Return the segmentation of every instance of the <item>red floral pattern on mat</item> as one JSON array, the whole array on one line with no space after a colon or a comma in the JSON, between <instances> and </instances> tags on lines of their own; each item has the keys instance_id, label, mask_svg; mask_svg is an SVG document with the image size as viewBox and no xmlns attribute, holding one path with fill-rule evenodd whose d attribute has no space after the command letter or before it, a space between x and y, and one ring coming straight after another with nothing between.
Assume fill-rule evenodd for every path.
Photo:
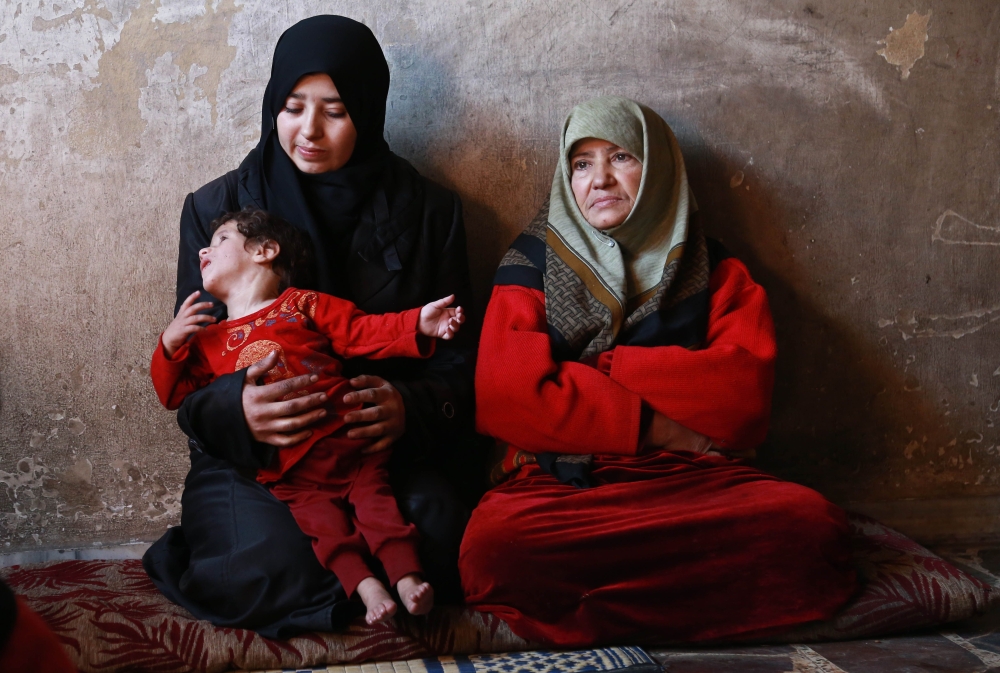
<instances>
[{"instance_id":1,"label":"red floral pattern on mat","mask_svg":"<svg viewBox=\"0 0 1000 673\"><path fill-rule=\"evenodd\" d=\"M848 514L854 538L854 561L863 584L859 594L831 620L796 628L778 638L783 642L809 642L872 637L962 620L984 612L1000 603L1000 590L966 573L903 535L871 518L856 514Z\"/></svg>"},{"instance_id":2,"label":"red floral pattern on mat","mask_svg":"<svg viewBox=\"0 0 1000 673\"><path fill-rule=\"evenodd\" d=\"M504 622L492 616L454 608L438 608L425 618L402 616L388 623L369 627L359 620L342 633L312 633L283 641L269 640L247 630L214 627L166 600L149 580L138 561L65 561L0 570L0 574L50 626L72 659L83 673L121 673L128 672L175 673L310 667L330 663L402 660L443 655L527 650L531 645L513 634ZM849 516L855 537L855 562L866 585L833 620L798 628L773 641L798 642L869 637L967 618L997 604L1000 593L898 533L864 516Z\"/></svg>"},{"instance_id":3,"label":"red floral pattern on mat","mask_svg":"<svg viewBox=\"0 0 1000 673\"><path fill-rule=\"evenodd\" d=\"M400 617L386 624L367 626L361 618L342 633L309 633L286 641L270 640L248 630L215 627L165 599L147 577L139 561L66 561L2 569L0 575L50 626L76 665L85 673L179 673L183 672L212 673L222 671L309 667L329 663L352 663L375 660L401 660L442 655L523 650L529 646L497 618L456 608L438 608L427 618Z\"/></svg>"}]
</instances>

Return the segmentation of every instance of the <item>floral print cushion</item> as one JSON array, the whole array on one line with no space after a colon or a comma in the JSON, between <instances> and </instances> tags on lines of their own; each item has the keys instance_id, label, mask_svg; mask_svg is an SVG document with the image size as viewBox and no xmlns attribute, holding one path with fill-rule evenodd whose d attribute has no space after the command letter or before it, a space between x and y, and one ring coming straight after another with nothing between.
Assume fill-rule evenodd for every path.
<instances>
[{"instance_id":1,"label":"floral print cushion","mask_svg":"<svg viewBox=\"0 0 1000 673\"><path fill-rule=\"evenodd\" d=\"M863 585L858 594L832 619L798 627L781 635L777 640L797 643L864 638L890 634L934 625L963 620L986 611L1000 604L1000 590L963 571L896 531L866 516L848 513L854 544L854 562Z\"/></svg>"},{"instance_id":2,"label":"floral print cushion","mask_svg":"<svg viewBox=\"0 0 1000 673\"><path fill-rule=\"evenodd\" d=\"M139 561L63 561L0 570L0 575L51 627L76 665L85 673L137 671L160 673L296 668L332 663L403 660L453 654L508 652L529 649L532 645L513 634L504 622L492 616L458 608L437 608L425 619L404 615L388 623L369 627L361 619L341 633L311 633L284 641L266 639L251 631L215 627L165 599L148 579ZM998 604L1000 592L959 569L895 531L865 516L849 515L855 539L855 559L865 586L834 619L796 628L769 642L805 642L871 637L968 618Z\"/></svg>"},{"instance_id":3,"label":"floral print cushion","mask_svg":"<svg viewBox=\"0 0 1000 673\"><path fill-rule=\"evenodd\" d=\"M437 608L426 618L399 617L386 624L367 626L361 618L342 633L310 633L284 641L268 639L248 630L215 627L167 600L156 589L137 560L118 561L62 561L0 570L0 576L48 623L76 665L83 673L138 671L154 673L207 672L235 670L300 668L329 663L350 663L375 660L402 660L450 654L527 650L527 642L514 635L500 619L459 608Z\"/></svg>"}]
</instances>

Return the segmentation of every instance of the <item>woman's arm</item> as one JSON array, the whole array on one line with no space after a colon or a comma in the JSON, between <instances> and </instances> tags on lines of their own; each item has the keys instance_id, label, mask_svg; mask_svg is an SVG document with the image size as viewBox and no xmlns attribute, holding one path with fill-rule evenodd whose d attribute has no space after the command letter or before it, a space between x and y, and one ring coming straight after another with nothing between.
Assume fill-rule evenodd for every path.
<instances>
[{"instance_id":1,"label":"woman's arm","mask_svg":"<svg viewBox=\"0 0 1000 673\"><path fill-rule=\"evenodd\" d=\"M592 453L635 455L639 446L641 397L590 366L577 362L556 363L553 359L546 323L544 294L536 290L518 286L503 285L495 287L485 317L476 374L477 430L529 451L587 454Z\"/></svg>"},{"instance_id":2,"label":"woman's arm","mask_svg":"<svg viewBox=\"0 0 1000 673\"><path fill-rule=\"evenodd\" d=\"M672 346L644 347L619 346L601 355L597 364L614 381L640 396L656 411L690 429L707 436L722 449L748 449L758 446L766 435L769 419L776 353L774 328L765 291L751 279L745 266L733 257L721 262L712 275L709 288L711 293L710 314L705 349L693 350Z\"/></svg>"},{"instance_id":3,"label":"woman's arm","mask_svg":"<svg viewBox=\"0 0 1000 673\"><path fill-rule=\"evenodd\" d=\"M712 276L709 326L705 347L697 352L678 347L638 347L620 346L599 356L596 369L577 362L556 363L552 360L542 292L516 286L498 286L494 290L484 325L476 382L479 405L476 419L480 430L520 448L538 452L635 454L639 443L640 410L643 401L654 412L712 440L722 448L753 448L763 439L769 415L775 351L773 326L763 289L752 282L744 266L735 259L722 262Z\"/></svg>"}]
</instances>

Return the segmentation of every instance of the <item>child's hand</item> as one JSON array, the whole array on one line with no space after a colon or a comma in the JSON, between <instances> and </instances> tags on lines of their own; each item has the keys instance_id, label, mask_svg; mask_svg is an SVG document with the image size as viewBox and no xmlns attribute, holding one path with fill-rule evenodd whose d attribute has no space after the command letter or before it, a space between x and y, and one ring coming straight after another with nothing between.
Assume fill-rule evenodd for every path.
<instances>
[{"instance_id":1,"label":"child's hand","mask_svg":"<svg viewBox=\"0 0 1000 673\"><path fill-rule=\"evenodd\" d=\"M210 302L193 303L201 291L196 291L185 299L175 317L164 332L161 337L165 353L168 358L172 358L174 354L186 341L190 335L205 328L201 323L214 323L217 319L211 315L197 313L214 305Z\"/></svg>"},{"instance_id":2,"label":"child's hand","mask_svg":"<svg viewBox=\"0 0 1000 673\"><path fill-rule=\"evenodd\" d=\"M455 298L454 294L430 303L421 308L418 324L418 331L422 334L447 340L451 339L465 320L465 316L462 307L448 308Z\"/></svg>"}]
</instances>

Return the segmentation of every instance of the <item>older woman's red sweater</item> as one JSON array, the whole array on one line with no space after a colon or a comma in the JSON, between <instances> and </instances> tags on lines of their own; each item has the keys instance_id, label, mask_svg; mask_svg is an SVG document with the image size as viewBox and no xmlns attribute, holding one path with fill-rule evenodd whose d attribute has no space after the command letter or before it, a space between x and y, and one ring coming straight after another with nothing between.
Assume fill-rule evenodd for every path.
<instances>
[{"instance_id":1,"label":"older woman's red sweater","mask_svg":"<svg viewBox=\"0 0 1000 673\"><path fill-rule=\"evenodd\" d=\"M643 402L667 417L712 439L720 448L749 449L761 443L767 431L776 349L774 331L765 291L751 279L745 265L733 257L720 262L710 278L710 313L706 342L698 351L676 346L648 347L619 346L588 362L554 362L547 333L544 293L526 287L503 285L494 288L482 334L476 379L477 430L532 452L635 455L639 444L640 412Z\"/></svg>"},{"instance_id":2,"label":"older woman's red sweater","mask_svg":"<svg viewBox=\"0 0 1000 673\"><path fill-rule=\"evenodd\" d=\"M467 605L500 617L522 638L563 647L583 647L600 643L700 641L771 635L795 625L832 616L856 590L847 523L843 511L810 489L780 480L729 457L681 451L638 451L641 407L646 405L728 449L754 448L767 430L775 355L774 331L765 294L738 260L726 259L715 268L710 279L710 313L706 339L701 348L619 346L585 363L552 360L542 292L517 286L496 286L485 321L476 376L478 429L529 452L592 453L592 489L559 482L535 464L520 465L510 479L490 490L472 513L461 547L459 565Z\"/></svg>"}]
</instances>

